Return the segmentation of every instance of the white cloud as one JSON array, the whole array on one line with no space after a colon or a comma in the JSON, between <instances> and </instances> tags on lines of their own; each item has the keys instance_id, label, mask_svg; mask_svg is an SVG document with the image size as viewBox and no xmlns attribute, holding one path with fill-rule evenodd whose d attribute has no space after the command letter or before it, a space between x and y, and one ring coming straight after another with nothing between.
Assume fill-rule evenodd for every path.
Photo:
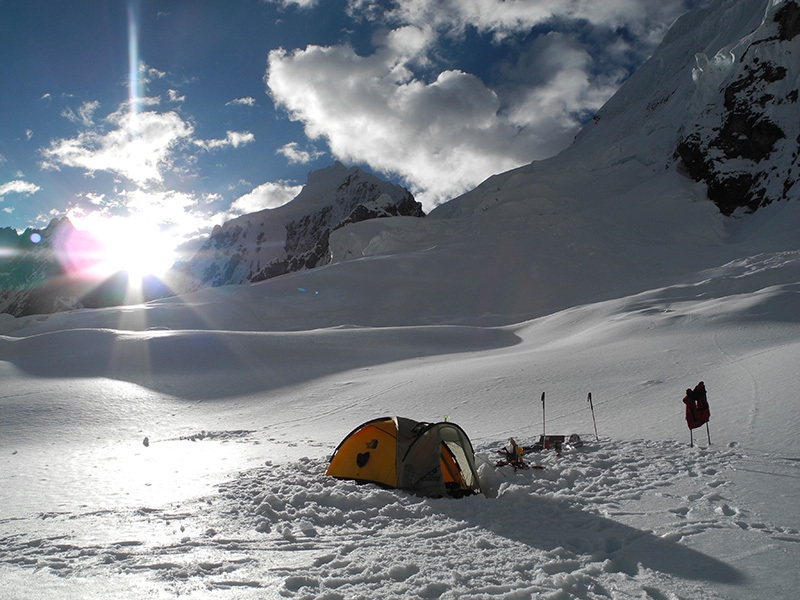
<instances>
[{"instance_id":1,"label":"white cloud","mask_svg":"<svg viewBox=\"0 0 800 600\"><path fill-rule=\"evenodd\" d=\"M226 106L233 106L238 105L243 106L247 106L251 107L255 105L255 99L251 97L244 97L240 98L237 98L226 103Z\"/></svg>"},{"instance_id":2,"label":"white cloud","mask_svg":"<svg viewBox=\"0 0 800 600\"><path fill-rule=\"evenodd\" d=\"M193 133L193 126L173 111L161 113L150 111L137 113L130 111L127 103L106 117L102 126L83 131L73 138L54 140L48 147L41 150L43 158L42 167L58 169L62 166L84 168L90 175L97 171L105 171L120 175L137 184L162 181L162 171L172 166L173 152L177 146L190 139Z\"/></svg>"},{"instance_id":3,"label":"white cloud","mask_svg":"<svg viewBox=\"0 0 800 600\"><path fill-rule=\"evenodd\" d=\"M313 7L317 4L318 0L266 0L266 2L278 5L285 8L292 6L296 6L302 9L305 9Z\"/></svg>"},{"instance_id":4,"label":"white cloud","mask_svg":"<svg viewBox=\"0 0 800 600\"><path fill-rule=\"evenodd\" d=\"M303 187L284 181L262 183L250 192L238 198L224 215L223 221L245 214L256 212L265 209L276 208L285 204L295 198Z\"/></svg>"},{"instance_id":5,"label":"white cloud","mask_svg":"<svg viewBox=\"0 0 800 600\"><path fill-rule=\"evenodd\" d=\"M559 140L566 133L572 134L580 126L581 120L596 112L615 91L626 73L622 70L600 76L591 76L593 58L588 51L574 40L562 34L551 33L538 39L519 60L516 64L507 66L505 74L509 81L524 81L536 72L536 81L525 85L519 85L507 92L509 106L507 112L510 123L522 127L534 129L542 140Z\"/></svg>"},{"instance_id":6,"label":"white cloud","mask_svg":"<svg viewBox=\"0 0 800 600\"><path fill-rule=\"evenodd\" d=\"M673 20L685 10L684 0L668 0L655 6L650 0L573 0L406 0L384 4L374 0L349 0L350 16L375 20L384 25L383 33L374 35L375 52L362 57L349 45L307 47L291 51L276 49L269 54L265 81L275 105L284 108L292 119L303 123L307 137L326 140L334 157L346 162L362 162L381 172L400 175L428 210L436 204L468 190L492 174L552 155L569 144L580 127L616 90L632 66L646 58ZM471 28L492 37L496 45L516 34L523 36L513 41L513 63L493 65L493 72L505 74L493 88L474 75L448 66L435 71L442 36L458 39ZM534 25L560 26L561 33L527 39ZM625 38L626 42L611 57L596 50ZM290 157L297 146L287 145L278 152Z\"/></svg>"},{"instance_id":7,"label":"white cloud","mask_svg":"<svg viewBox=\"0 0 800 600\"><path fill-rule=\"evenodd\" d=\"M531 160L533 151L528 137L520 135L517 127L502 117L499 97L475 76L459 71L444 71L431 83L413 78L403 63L401 55L386 46L370 57L360 57L348 46L327 47L312 46L292 53L277 50L270 53L266 81L274 101L287 110L291 118L302 121L309 138L325 138L334 156L346 162L366 162L378 171L400 174L429 210L434 204L467 190L487 177Z\"/></svg>"},{"instance_id":8,"label":"white cloud","mask_svg":"<svg viewBox=\"0 0 800 600\"><path fill-rule=\"evenodd\" d=\"M226 131L226 137L222 139L202 140L194 140L195 145L207 151L217 150L221 148L232 147L236 148L253 142L255 138L251 132L242 132Z\"/></svg>"},{"instance_id":9,"label":"white cloud","mask_svg":"<svg viewBox=\"0 0 800 600\"><path fill-rule=\"evenodd\" d=\"M684 0L666 0L656 3L651 0L574 0L567 2L560 0L410 0L392 3L391 8L383 11L378 10L379 5L371 0L350 0L350 13L374 15L380 12L380 18L392 23L405 25L428 26L455 34L461 34L470 26L481 32L492 33L498 40L516 32L528 32L532 27L556 19L564 19L587 22L595 26L604 26L614 29L625 27L638 37L656 34L659 40L665 29L687 8Z\"/></svg>"},{"instance_id":10,"label":"white cloud","mask_svg":"<svg viewBox=\"0 0 800 600\"><path fill-rule=\"evenodd\" d=\"M70 121L74 123L88 127L92 126L94 123L94 114L101 104L97 101L91 101L85 102L75 111L70 108L65 109L61 114Z\"/></svg>"},{"instance_id":11,"label":"white cloud","mask_svg":"<svg viewBox=\"0 0 800 600\"><path fill-rule=\"evenodd\" d=\"M306 164L326 154L312 147L310 150L301 150L296 142L291 142L278 149L276 153L282 155L288 159L290 164Z\"/></svg>"},{"instance_id":12,"label":"white cloud","mask_svg":"<svg viewBox=\"0 0 800 600\"><path fill-rule=\"evenodd\" d=\"M168 89L167 93L169 101L172 102L181 103L185 101L185 96L180 94L179 92L173 89Z\"/></svg>"},{"instance_id":13,"label":"white cloud","mask_svg":"<svg viewBox=\"0 0 800 600\"><path fill-rule=\"evenodd\" d=\"M12 193L17 194L31 195L39 191L41 188L35 184L21 180L14 180L0 185L0 202L7 195Z\"/></svg>"}]
</instances>

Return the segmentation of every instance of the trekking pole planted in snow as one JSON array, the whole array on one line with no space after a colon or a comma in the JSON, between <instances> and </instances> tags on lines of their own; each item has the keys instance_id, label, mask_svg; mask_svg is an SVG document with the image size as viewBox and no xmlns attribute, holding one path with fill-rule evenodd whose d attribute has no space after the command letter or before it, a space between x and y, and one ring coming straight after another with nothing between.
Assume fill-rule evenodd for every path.
<instances>
[{"instance_id":1,"label":"trekking pole planted in snow","mask_svg":"<svg viewBox=\"0 0 800 600\"><path fill-rule=\"evenodd\" d=\"M708 421L706 421L706 425L708 438L708 444L711 445L710 435L710 431Z\"/></svg>"},{"instance_id":2,"label":"trekking pole planted in snow","mask_svg":"<svg viewBox=\"0 0 800 600\"><path fill-rule=\"evenodd\" d=\"M545 392L542 392L541 398L542 406L542 411L543 415L542 420L543 427L542 440L542 445L544 449L547 445L546 440L545 417Z\"/></svg>"},{"instance_id":3,"label":"trekking pole planted in snow","mask_svg":"<svg viewBox=\"0 0 800 600\"><path fill-rule=\"evenodd\" d=\"M596 441L599 441L599 434L598 436L596 421L594 412L593 408L592 397L592 395L590 391L588 394L588 401L592 415L593 422L594 426L594 429L596 437Z\"/></svg>"}]
</instances>

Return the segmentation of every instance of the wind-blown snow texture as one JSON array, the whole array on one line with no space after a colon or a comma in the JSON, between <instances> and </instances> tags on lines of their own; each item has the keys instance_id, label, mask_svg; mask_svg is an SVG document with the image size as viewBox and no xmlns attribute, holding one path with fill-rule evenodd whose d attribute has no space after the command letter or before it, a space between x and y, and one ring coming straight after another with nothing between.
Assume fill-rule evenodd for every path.
<instances>
[{"instance_id":1,"label":"wind-blown snow texture","mask_svg":"<svg viewBox=\"0 0 800 600\"><path fill-rule=\"evenodd\" d=\"M623 131L653 98L630 90L655 90L666 70L647 66L620 91L631 109L614 113L618 97L576 144L556 158L495 177L422 219L402 218L351 224L331 234L332 264L251 285L221 287L143 305L18 318L0 313L0 577L3 599L155 598L385 598L708 599L793 598L799 585L800 538L797 361L800 350L800 202L776 202L741 219L723 217L705 197L705 188L648 159L678 141L673 130ZM341 439L364 419L394 414L427 421L448 417L464 428L477 448L484 494L459 500L430 499L324 477L327 458ZM678 46L711 55L752 33L765 11L760 2L719 3L678 22L656 64ZM492 465L509 435L528 445L542 430L541 391L547 392L547 432L580 434L588 443L572 452L531 455L544 470L517 471ZM693 448L683 418L682 391L705 380L711 405L710 446L704 429L696 430ZM600 440L596 440L586 397L592 391ZM677 119L682 104L672 99L666 119Z\"/></svg>"}]
</instances>

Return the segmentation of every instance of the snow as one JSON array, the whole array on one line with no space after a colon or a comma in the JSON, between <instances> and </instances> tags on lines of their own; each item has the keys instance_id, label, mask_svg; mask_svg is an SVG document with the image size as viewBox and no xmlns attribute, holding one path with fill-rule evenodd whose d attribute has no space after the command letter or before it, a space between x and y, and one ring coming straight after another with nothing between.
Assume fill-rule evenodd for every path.
<instances>
[{"instance_id":1,"label":"snow","mask_svg":"<svg viewBox=\"0 0 800 600\"><path fill-rule=\"evenodd\" d=\"M391 297L394 288L374 273L414 262L414 252L373 256L251 286L233 286L139 306L3 320L0 341L0 458L0 568L4 598L414 598L789 598L800 581L796 568L800 538L798 482L796 367L800 346L800 248L763 249L784 242L760 218L736 243L715 242L714 251L732 255L715 267L686 271L671 284L590 303L580 296L571 307L527 319L494 315L503 325L485 325L487 314L475 314L471 325L457 298L450 298L454 323L431 323L419 304L371 305L358 297ZM395 414L422 420L450 419L466 429L477 449L485 495L458 500L416 498L406 493L325 478L326 460L343 436L366 419ZM547 392L547 431L580 434L587 444L560 457L551 452L532 456L545 469L520 471L492 466L509 435L528 445L542 432L540 392ZM681 400L683 390L703 379L709 388L711 446L701 428L690 448ZM435 249L424 251L427 274L415 291L427 299L426 281L454 279L455 259L438 262ZM514 288L515 271L500 269L494 283L503 294ZM662 261L674 251L676 231L662 231ZM457 275L468 281L482 261L469 255ZM566 290L607 289L607 281L585 279ZM298 327L305 303L313 305L312 327ZM596 441L586 397L591 390L600 438ZM552 255L538 257L536 263L558 262L562 246L552 242ZM639 251L640 240L617 240L625 252ZM688 247L697 253L712 243L702 237ZM652 280L645 264L630 280ZM333 278L352 287L326 290ZM757 251L734 259L747 244ZM593 243L590 229L580 238Z\"/></svg>"},{"instance_id":2,"label":"snow","mask_svg":"<svg viewBox=\"0 0 800 600\"><path fill-rule=\"evenodd\" d=\"M0 314L0 596L4 599L277 598L733 599L796 597L800 536L797 363L800 347L800 248L797 241L800 202L783 202L740 218L722 218L697 186L618 147L601 145L602 118L593 132L556 158L499 175L423 219L392 219L348 225L333 234L334 264L256 284L211 289L142 305L17 318ZM464 427L476 448L484 494L457 500L424 498L323 476L328 458L341 439L362 421L391 414L429 421L448 419ZM583 448L527 455L540 469L496 468L497 451L510 437L527 446L543 431L541 393L546 392L547 433L581 434ZM702 379L709 390L710 430L697 429L690 448L681 399L684 391ZM586 396L591 391L598 438ZM632 77L629 89L647 89Z\"/></svg>"}]
</instances>

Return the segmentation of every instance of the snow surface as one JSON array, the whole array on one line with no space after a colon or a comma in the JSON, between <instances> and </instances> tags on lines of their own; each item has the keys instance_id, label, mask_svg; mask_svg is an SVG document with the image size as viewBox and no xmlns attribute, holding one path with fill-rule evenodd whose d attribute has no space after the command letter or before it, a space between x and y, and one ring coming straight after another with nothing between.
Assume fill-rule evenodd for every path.
<instances>
[{"instance_id":1,"label":"snow surface","mask_svg":"<svg viewBox=\"0 0 800 600\"><path fill-rule=\"evenodd\" d=\"M0 599L277 598L381 598L706 599L795 598L800 584L800 466L797 367L800 354L800 202L777 203L743 219L723 219L699 189L670 170L656 169L602 144L599 127L559 157L495 177L424 219L392 219L347 226L333 235L334 264L252 285L217 288L142 305L19 318L0 316ZM464 427L477 449L484 494L459 500L431 499L324 477L328 457L344 435L365 420L389 414L431 421L447 418ZM546 392L547 433L581 434L585 447L531 455L541 471L493 466L509 436L528 445L543 431L541 393ZM691 448L680 398L701 379L709 389L711 445L704 429L696 430ZM587 393L592 392L599 439L595 438Z\"/></svg>"}]
</instances>

